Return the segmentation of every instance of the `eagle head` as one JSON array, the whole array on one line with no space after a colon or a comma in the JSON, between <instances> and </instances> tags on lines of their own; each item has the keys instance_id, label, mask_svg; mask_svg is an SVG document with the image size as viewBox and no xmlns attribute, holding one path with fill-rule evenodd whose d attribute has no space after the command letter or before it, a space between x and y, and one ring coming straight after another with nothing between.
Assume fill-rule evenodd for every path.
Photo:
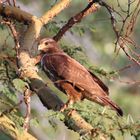
<instances>
[{"instance_id":1,"label":"eagle head","mask_svg":"<svg viewBox=\"0 0 140 140\"><path fill-rule=\"evenodd\" d=\"M59 48L57 42L51 38L45 38L41 40L40 41L38 45L38 50L44 53L54 53L59 51Z\"/></svg>"}]
</instances>

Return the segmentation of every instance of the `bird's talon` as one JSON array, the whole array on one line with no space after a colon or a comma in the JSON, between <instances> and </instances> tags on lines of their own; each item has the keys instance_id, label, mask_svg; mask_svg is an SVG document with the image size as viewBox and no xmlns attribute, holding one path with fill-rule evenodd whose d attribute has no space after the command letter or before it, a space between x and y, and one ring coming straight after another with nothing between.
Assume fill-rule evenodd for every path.
<instances>
[{"instance_id":1,"label":"bird's talon","mask_svg":"<svg viewBox=\"0 0 140 140\"><path fill-rule=\"evenodd\" d=\"M70 116L75 110L76 109L71 109L68 113L67 115Z\"/></svg>"},{"instance_id":2,"label":"bird's talon","mask_svg":"<svg viewBox=\"0 0 140 140\"><path fill-rule=\"evenodd\" d=\"M65 110L68 106L69 105L65 104L61 107L60 112L64 112Z\"/></svg>"}]
</instances>

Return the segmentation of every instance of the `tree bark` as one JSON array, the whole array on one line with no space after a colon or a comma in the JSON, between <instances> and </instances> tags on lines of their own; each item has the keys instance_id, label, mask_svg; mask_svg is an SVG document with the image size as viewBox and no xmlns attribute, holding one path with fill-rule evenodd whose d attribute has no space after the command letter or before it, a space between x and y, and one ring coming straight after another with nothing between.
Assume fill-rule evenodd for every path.
<instances>
[{"instance_id":1,"label":"tree bark","mask_svg":"<svg viewBox=\"0 0 140 140\"><path fill-rule=\"evenodd\" d=\"M10 138L14 140L37 140L37 139L27 132L23 130L19 130L19 128L17 128L15 124L14 125L14 121L13 123L9 118L4 115L0 116L0 131L2 131L4 133Z\"/></svg>"}]
</instances>

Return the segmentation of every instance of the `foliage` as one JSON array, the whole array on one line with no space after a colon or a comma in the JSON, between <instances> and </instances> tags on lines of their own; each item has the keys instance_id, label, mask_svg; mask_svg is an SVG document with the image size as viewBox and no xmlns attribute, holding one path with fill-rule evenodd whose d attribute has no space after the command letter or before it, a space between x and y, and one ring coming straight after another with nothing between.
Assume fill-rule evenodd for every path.
<instances>
[{"instance_id":1,"label":"foliage","mask_svg":"<svg viewBox=\"0 0 140 140\"><path fill-rule=\"evenodd\" d=\"M17 108L18 98L18 93L17 89L14 88L17 87L21 87L21 83L23 83L23 81L19 80L16 84L17 79L13 79L16 77L15 69L13 69L8 61L2 59L0 62L0 72L1 70L0 77L0 95L0 111L2 115L6 115L17 125L15 126L21 129L21 127L23 123L23 117L20 112L15 108Z\"/></svg>"},{"instance_id":2,"label":"foliage","mask_svg":"<svg viewBox=\"0 0 140 140\"><path fill-rule=\"evenodd\" d=\"M50 23L46 25L48 26L45 26L45 29L47 30L44 30L48 32L49 36L53 36L54 35L59 31L60 27L59 27L61 23L53 22Z\"/></svg>"},{"instance_id":3,"label":"foliage","mask_svg":"<svg viewBox=\"0 0 140 140\"><path fill-rule=\"evenodd\" d=\"M1 97L4 97L9 101L13 103L16 103L17 101L17 95L14 93L16 92L13 86L12 80L15 76L16 75L14 70L10 65L8 62L8 61L1 60L0 63L0 72L1 70L0 77L0 82L1 86L0 91Z\"/></svg>"},{"instance_id":4,"label":"foliage","mask_svg":"<svg viewBox=\"0 0 140 140\"><path fill-rule=\"evenodd\" d=\"M70 111L75 110L89 123L93 126L93 128L92 132L83 133L82 130L79 131L80 137L81 140L90 140L95 139L93 140L105 139L122 140L126 140L131 139L136 140L140 139L140 121L138 121L134 122L131 117L131 116L128 115L128 116L121 117L116 114L116 112L107 107L101 107L101 106L91 102L87 100L83 100L85 101L75 103L73 106L69 106L69 108L63 113L50 111L49 110L47 114L48 118L55 118L59 119L68 125L70 129L73 124L73 120L65 114Z\"/></svg>"},{"instance_id":5,"label":"foliage","mask_svg":"<svg viewBox=\"0 0 140 140\"><path fill-rule=\"evenodd\" d=\"M16 90L22 92L24 91L25 86L28 86L27 83L22 80L18 78L17 78L13 80L13 84Z\"/></svg>"}]
</instances>

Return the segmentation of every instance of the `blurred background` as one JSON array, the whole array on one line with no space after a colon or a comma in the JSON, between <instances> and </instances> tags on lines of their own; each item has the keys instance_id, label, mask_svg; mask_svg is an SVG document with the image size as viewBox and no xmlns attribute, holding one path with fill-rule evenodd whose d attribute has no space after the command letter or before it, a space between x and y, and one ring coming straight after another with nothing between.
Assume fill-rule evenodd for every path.
<instances>
[{"instance_id":1,"label":"blurred background","mask_svg":"<svg viewBox=\"0 0 140 140\"><path fill-rule=\"evenodd\" d=\"M76 59L81 63L87 67L92 67L95 74L99 76L106 84L109 88L110 92L110 97L123 109L126 116L131 115L134 121L140 119L140 66L129 60L129 59L121 49L118 54L114 53L115 46L114 43L116 38L111 26L110 17L108 13L105 8L102 8L98 11L88 16L81 21L81 23L77 24L69 31L64 36L59 43L64 50L70 55ZM65 128L62 122L58 121L55 122L59 124L60 128L53 128L49 121L44 117L47 111L47 109L42 105L40 101L36 95L34 95L31 102L32 108L32 118L40 118L41 122L40 121L41 126L37 126L35 127L31 125L31 133L37 137L42 140L74 140L78 139L78 134ZM61 27L65 24L68 19L76 14L86 7L87 1L76 0L71 3L70 7L63 11L47 25L43 28L41 37L45 37L46 36L53 37ZM20 8L26 11L39 17L45 12L49 9L55 4L55 0L47 1L49 0L40 0L42 1L34 0L20 0L16 2ZM15 45L9 35L9 31L4 27L0 29L0 49L6 52L10 50L11 44ZM140 19L138 19L132 36L139 47L135 50L140 53L140 38L139 40L140 32ZM127 4L127 0L124 0L120 2L123 8L126 9ZM62 94L57 93L62 99L66 100L66 96ZM109 1L106 2L111 3L112 6L117 7L117 3ZM25 106L21 104L21 110L23 110L24 115ZM54 91L60 92L51 85ZM10 55L14 55L14 52L10 51ZM32 120L31 124L35 122ZM110 73L114 73L111 75ZM2 86L1 82L0 86Z\"/></svg>"}]
</instances>

